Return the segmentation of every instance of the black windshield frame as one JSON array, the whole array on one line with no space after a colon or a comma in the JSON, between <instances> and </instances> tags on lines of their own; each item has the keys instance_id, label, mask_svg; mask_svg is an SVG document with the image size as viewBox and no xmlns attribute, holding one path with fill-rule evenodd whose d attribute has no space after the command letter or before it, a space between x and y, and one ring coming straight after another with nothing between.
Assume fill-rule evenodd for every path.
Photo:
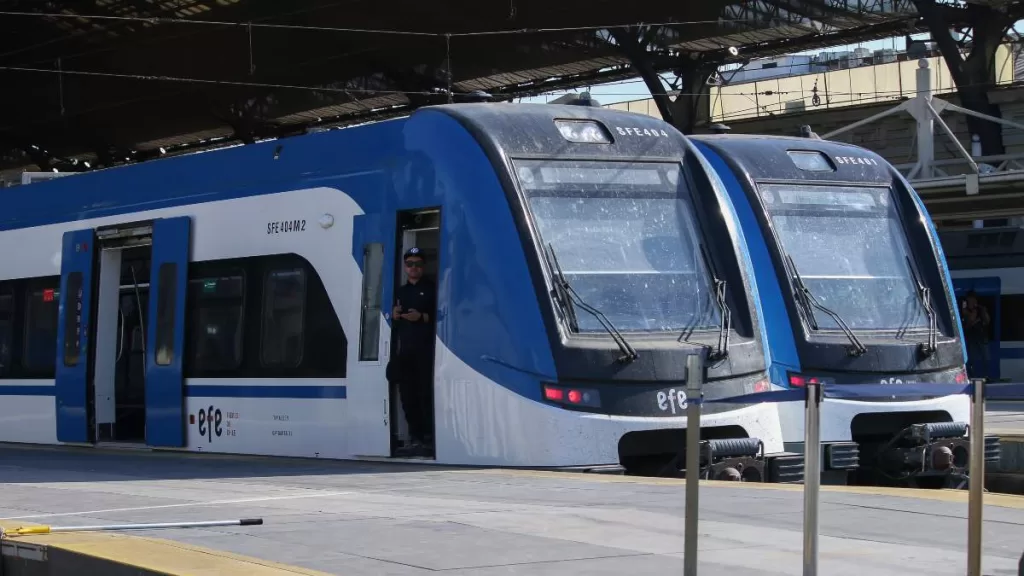
<instances>
[{"instance_id":1,"label":"black windshield frame","mask_svg":"<svg viewBox=\"0 0 1024 576\"><path fill-rule=\"evenodd\" d=\"M712 274L701 259L702 228L683 164L676 160L511 158L511 164L534 245L539 252L552 243L565 277L581 294L586 301L608 316L618 330L630 337L678 336L681 332L696 333L719 332L722 316L714 300ZM659 214L669 236L630 236L630 221L620 220L618 228L603 230L604 235L622 234L618 246L623 254L622 269L576 270L592 245L595 254L613 244L600 233L580 228L572 230L594 244L585 246L569 246L550 224L557 211L571 207L590 214L608 215L616 209L621 217L630 211L640 212L647 228ZM646 296L664 311L673 310L658 318L648 318L642 323L636 314L639 310L626 311L626 300L602 299L600 293L625 293L638 301ZM595 318L577 314L578 331L563 322L560 327L566 337L583 337L606 334ZM617 174L647 175L645 182L609 182L579 177L584 174L593 175L609 168ZM665 246L671 243L678 254L673 263L665 262L670 250L647 248L658 240ZM660 260L668 269L657 269L651 258ZM551 181L537 182L542 170ZM690 299L692 293L683 286L695 288L699 297ZM637 284L646 280L647 284L641 291ZM660 180L650 177L655 170ZM664 211L651 210L658 204ZM632 260L625 255L632 248ZM553 172L561 172L560 179Z\"/></svg>"}]
</instances>

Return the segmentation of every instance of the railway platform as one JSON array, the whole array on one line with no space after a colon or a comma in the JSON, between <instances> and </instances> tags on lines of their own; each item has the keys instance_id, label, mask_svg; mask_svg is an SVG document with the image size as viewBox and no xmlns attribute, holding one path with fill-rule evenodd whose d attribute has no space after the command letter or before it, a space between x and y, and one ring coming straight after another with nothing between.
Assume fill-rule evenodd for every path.
<instances>
[{"instance_id":1,"label":"railway platform","mask_svg":"<svg viewBox=\"0 0 1024 576\"><path fill-rule=\"evenodd\" d=\"M462 469L391 463L357 463L80 448L0 446L0 524L7 529L35 525L68 526L263 518L263 525L106 533L65 533L7 538L4 543L6 575L27 574L34 561L64 562L68 573L139 574L235 574L454 575L653 574L682 573L684 481L563 472ZM820 514L820 572L831 575L871 573L875 576L903 574L962 575L966 568L967 492L827 487L822 488ZM700 572L763 575L801 574L802 495L800 485L701 483ZM1024 497L986 493L984 565L986 574L1015 574L1024 546Z\"/></svg>"}]
</instances>

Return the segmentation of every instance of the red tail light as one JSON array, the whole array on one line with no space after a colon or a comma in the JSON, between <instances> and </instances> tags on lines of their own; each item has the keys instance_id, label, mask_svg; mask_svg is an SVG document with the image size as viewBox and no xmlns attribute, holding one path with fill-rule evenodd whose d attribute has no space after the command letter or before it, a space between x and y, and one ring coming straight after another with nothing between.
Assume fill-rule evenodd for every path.
<instances>
[{"instance_id":1,"label":"red tail light","mask_svg":"<svg viewBox=\"0 0 1024 576\"><path fill-rule=\"evenodd\" d=\"M549 386L544 386L544 395L547 400L556 401L562 401L564 398L564 392L562 389Z\"/></svg>"},{"instance_id":2,"label":"red tail light","mask_svg":"<svg viewBox=\"0 0 1024 576\"><path fill-rule=\"evenodd\" d=\"M754 392L757 393L769 391L771 387L770 383L766 380L760 380L754 384Z\"/></svg>"},{"instance_id":3,"label":"red tail light","mask_svg":"<svg viewBox=\"0 0 1024 576\"><path fill-rule=\"evenodd\" d=\"M825 381L816 377L808 377L798 374L789 374L789 384L794 387L804 387L808 384L824 384Z\"/></svg>"},{"instance_id":4,"label":"red tail light","mask_svg":"<svg viewBox=\"0 0 1024 576\"><path fill-rule=\"evenodd\" d=\"M570 389L548 384L543 384L543 391L544 398L549 401L565 405L596 407L600 407L600 396L598 391L593 389L582 389L576 388Z\"/></svg>"},{"instance_id":5,"label":"red tail light","mask_svg":"<svg viewBox=\"0 0 1024 576\"><path fill-rule=\"evenodd\" d=\"M964 370L959 370L956 375L955 378L956 383L961 384L966 384L968 381L968 376Z\"/></svg>"}]
</instances>

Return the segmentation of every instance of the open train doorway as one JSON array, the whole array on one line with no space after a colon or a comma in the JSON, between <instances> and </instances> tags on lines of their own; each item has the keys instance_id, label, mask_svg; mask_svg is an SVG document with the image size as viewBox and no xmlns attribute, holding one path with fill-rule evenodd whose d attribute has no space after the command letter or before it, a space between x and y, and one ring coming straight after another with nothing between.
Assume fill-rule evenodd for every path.
<instances>
[{"instance_id":1,"label":"open train doorway","mask_svg":"<svg viewBox=\"0 0 1024 576\"><path fill-rule=\"evenodd\" d=\"M146 444L146 352L150 302L150 278L152 254L151 239L140 239L130 243L112 242L100 249L97 295L96 338L93 385L95 402L96 435L98 442L124 444Z\"/></svg>"},{"instance_id":2,"label":"open train doorway","mask_svg":"<svg viewBox=\"0 0 1024 576\"><path fill-rule=\"evenodd\" d=\"M181 447L185 444L184 389L181 356L184 346L183 327L191 219L183 216L66 232L63 237L57 343L58 353L55 382L57 439L63 443L121 443L152 446Z\"/></svg>"},{"instance_id":3,"label":"open train doorway","mask_svg":"<svg viewBox=\"0 0 1024 576\"><path fill-rule=\"evenodd\" d=\"M391 304L392 312L391 367L389 371L391 406L391 421L397 425L392 427L392 455L396 457L434 458L434 413L434 372L439 241L441 213L439 209L404 210L398 213L396 248L394 300Z\"/></svg>"}]
</instances>

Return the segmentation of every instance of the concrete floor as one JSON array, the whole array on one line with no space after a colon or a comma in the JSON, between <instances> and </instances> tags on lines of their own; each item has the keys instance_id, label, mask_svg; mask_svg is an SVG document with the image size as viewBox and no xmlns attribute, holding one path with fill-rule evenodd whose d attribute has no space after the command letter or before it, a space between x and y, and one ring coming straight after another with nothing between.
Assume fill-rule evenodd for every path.
<instances>
[{"instance_id":1,"label":"concrete floor","mask_svg":"<svg viewBox=\"0 0 1024 576\"><path fill-rule=\"evenodd\" d=\"M36 523L57 526L142 522L192 521L263 517L264 526L131 532L348 576L450 574L455 575L682 574L684 490L681 481L542 472L459 470L384 464L366 464L76 449L0 447L0 519L6 526ZM869 574L873 576L916 574L963 576L966 565L966 493L932 492L909 498L886 490L824 488L821 500L820 573L831 576ZM700 572L772 575L801 573L802 494L799 486L713 484L701 487ZM1024 498L992 495L985 512L985 574L1011 576L1024 549Z\"/></svg>"}]
</instances>

